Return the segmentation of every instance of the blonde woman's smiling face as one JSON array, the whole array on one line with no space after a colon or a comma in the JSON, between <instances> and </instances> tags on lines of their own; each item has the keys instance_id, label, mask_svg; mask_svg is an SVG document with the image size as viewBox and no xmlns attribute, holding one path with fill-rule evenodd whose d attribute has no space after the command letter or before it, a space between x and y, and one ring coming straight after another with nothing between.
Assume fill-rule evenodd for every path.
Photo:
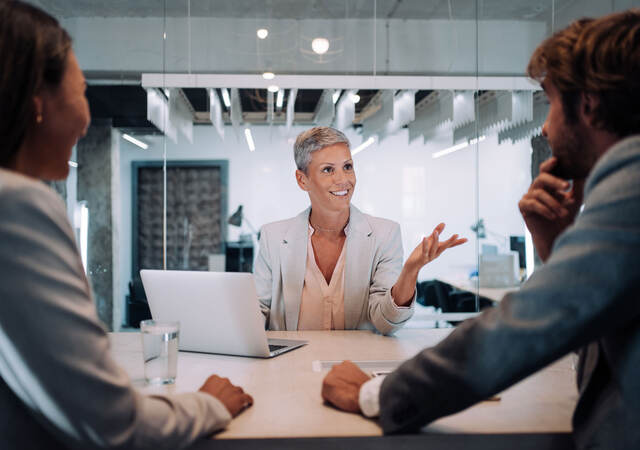
<instances>
[{"instance_id":1,"label":"blonde woman's smiling face","mask_svg":"<svg viewBox=\"0 0 640 450\"><path fill-rule=\"evenodd\" d=\"M311 153L311 160L307 167L306 173L296 170L296 176L299 186L304 190L308 192L313 208L334 211L348 209L356 182L356 178L351 153L347 145L341 143L326 147Z\"/></svg>"}]
</instances>

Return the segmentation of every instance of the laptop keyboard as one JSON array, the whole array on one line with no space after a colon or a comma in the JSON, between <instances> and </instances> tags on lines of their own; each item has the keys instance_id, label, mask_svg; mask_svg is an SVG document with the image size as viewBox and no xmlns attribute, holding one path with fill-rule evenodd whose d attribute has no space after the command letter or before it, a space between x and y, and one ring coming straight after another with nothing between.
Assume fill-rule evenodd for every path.
<instances>
[{"instance_id":1,"label":"laptop keyboard","mask_svg":"<svg viewBox=\"0 0 640 450\"><path fill-rule=\"evenodd\" d=\"M286 347L285 345L277 345L269 344L269 351L272 352L279 350Z\"/></svg>"}]
</instances>

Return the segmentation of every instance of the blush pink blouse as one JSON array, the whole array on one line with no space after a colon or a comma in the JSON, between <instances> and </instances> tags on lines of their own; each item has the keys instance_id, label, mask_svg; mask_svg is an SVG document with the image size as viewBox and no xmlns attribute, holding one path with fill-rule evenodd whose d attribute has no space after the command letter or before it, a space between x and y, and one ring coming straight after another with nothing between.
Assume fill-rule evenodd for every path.
<instances>
[{"instance_id":1,"label":"blush pink blouse","mask_svg":"<svg viewBox=\"0 0 640 450\"><path fill-rule=\"evenodd\" d=\"M314 229L309 225L306 268L302 293L298 324L298 330L344 330L344 290L345 246L344 244L328 285L326 279L317 265L311 239ZM345 228L345 233L349 232Z\"/></svg>"}]
</instances>

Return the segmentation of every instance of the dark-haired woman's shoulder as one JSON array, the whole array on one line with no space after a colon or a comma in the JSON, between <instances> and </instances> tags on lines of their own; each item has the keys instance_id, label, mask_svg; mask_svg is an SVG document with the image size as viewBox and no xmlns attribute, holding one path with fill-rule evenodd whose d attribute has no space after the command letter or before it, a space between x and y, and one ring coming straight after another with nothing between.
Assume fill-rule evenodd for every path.
<instances>
[{"instance_id":1,"label":"dark-haired woman's shoulder","mask_svg":"<svg viewBox=\"0 0 640 450\"><path fill-rule=\"evenodd\" d=\"M41 181L23 175L14 171L0 168L0 207L3 213L0 219L13 221L20 220L37 220L46 217L50 220L54 220L60 227L67 228L68 224L65 205L60 195Z\"/></svg>"}]
</instances>

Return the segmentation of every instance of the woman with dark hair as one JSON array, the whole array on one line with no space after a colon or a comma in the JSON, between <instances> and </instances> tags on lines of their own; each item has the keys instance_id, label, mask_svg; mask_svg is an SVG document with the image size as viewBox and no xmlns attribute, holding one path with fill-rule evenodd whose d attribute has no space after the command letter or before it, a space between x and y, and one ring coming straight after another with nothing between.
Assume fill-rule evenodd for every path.
<instances>
[{"instance_id":1,"label":"woman with dark hair","mask_svg":"<svg viewBox=\"0 0 640 450\"><path fill-rule=\"evenodd\" d=\"M127 375L118 367L110 356L108 338L97 316L89 287L62 200L39 179L57 180L66 178L72 147L86 132L91 117L85 95L86 83L71 46L71 38L53 17L34 7L21 2L0 0L0 202L0 415L0 439L7 448L44 448L65 447L180 448L225 426L233 417L252 403L251 397L225 379L212 375L197 392L170 396L144 396L134 390Z\"/></svg>"}]
</instances>

